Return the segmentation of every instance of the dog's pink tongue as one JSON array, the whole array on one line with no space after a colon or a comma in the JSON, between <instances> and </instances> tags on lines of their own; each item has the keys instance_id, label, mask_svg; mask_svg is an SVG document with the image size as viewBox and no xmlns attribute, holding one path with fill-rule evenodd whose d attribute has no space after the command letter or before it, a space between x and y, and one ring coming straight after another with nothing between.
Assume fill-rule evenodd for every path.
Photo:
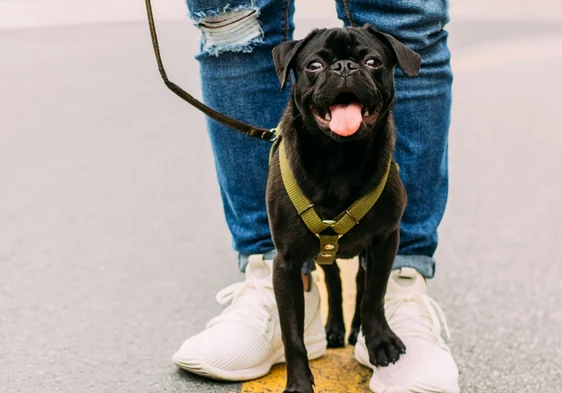
<instances>
[{"instance_id":1,"label":"dog's pink tongue","mask_svg":"<svg viewBox=\"0 0 562 393\"><path fill-rule=\"evenodd\" d=\"M347 105L343 104L339 104L330 106L331 116L331 120L329 124L330 130L341 136L349 136L355 133L360 128L362 121L362 106L357 103L352 103Z\"/></svg>"}]
</instances>

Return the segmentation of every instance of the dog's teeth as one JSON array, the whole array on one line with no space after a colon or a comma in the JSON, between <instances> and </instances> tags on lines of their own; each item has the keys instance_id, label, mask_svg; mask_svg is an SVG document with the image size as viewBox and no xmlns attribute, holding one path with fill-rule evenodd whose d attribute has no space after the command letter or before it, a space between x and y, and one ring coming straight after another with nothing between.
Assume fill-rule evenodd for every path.
<instances>
[{"instance_id":1,"label":"dog's teeth","mask_svg":"<svg viewBox=\"0 0 562 393\"><path fill-rule=\"evenodd\" d=\"M326 114L324 116L324 120L329 121L331 120L331 116L330 112L326 112Z\"/></svg>"},{"instance_id":2,"label":"dog's teeth","mask_svg":"<svg viewBox=\"0 0 562 393\"><path fill-rule=\"evenodd\" d=\"M367 117L371 115L370 114L369 110L365 110L363 116Z\"/></svg>"}]
</instances>

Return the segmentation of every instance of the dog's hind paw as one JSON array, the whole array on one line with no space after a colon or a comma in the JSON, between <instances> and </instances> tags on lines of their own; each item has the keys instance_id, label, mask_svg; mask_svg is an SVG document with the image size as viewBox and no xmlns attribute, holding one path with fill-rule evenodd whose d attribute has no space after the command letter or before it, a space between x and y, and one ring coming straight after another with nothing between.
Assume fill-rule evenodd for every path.
<instances>
[{"instance_id":1,"label":"dog's hind paw","mask_svg":"<svg viewBox=\"0 0 562 393\"><path fill-rule=\"evenodd\" d=\"M357 339L360 329L359 327L352 327L348 338L348 342L350 345L354 345L357 343Z\"/></svg>"},{"instance_id":2,"label":"dog's hind paw","mask_svg":"<svg viewBox=\"0 0 562 393\"><path fill-rule=\"evenodd\" d=\"M326 324L325 329L326 333L327 344L328 348L340 348L345 346L345 327L342 320L341 323L337 323L331 320Z\"/></svg>"}]
</instances>

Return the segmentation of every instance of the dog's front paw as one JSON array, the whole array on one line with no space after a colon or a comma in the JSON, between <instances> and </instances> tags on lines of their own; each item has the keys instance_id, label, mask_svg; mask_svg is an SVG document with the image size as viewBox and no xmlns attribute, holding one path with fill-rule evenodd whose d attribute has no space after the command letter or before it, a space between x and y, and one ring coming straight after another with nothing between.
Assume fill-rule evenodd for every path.
<instances>
[{"instance_id":1,"label":"dog's front paw","mask_svg":"<svg viewBox=\"0 0 562 393\"><path fill-rule=\"evenodd\" d=\"M390 328L387 328L375 335L370 335L366 340L367 347L371 364L378 366L387 366L392 363L395 363L400 357L400 355L406 353L406 348L402 341L394 334Z\"/></svg>"},{"instance_id":2,"label":"dog's front paw","mask_svg":"<svg viewBox=\"0 0 562 393\"><path fill-rule=\"evenodd\" d=\"M285 389L282 393L313 393L313 387L315 383L314 381L314 377L309 368L308 363L300 364L288 362L287 365L287 381Z\"/></svg>"},{"instance_id":3,"label":"dog's front paw","mask_svg":"<svg viewBox=\"0 0 562 393\"><path fill-rule=\"evenodd\" d=\"M357 339L360 329L359 327L352 327L348 338L348 343L351 345L355 345L357 341Z\"/></svg>"},{"instance_id":4,"label":"dog's front paw","mask_svg":"<svg viewBox=\"0 0 562 393\"><path fill-rule=\"evenodd\" d=\"M288 384L283 393L313 393L313 386L314 385L305 383L303 384Z\"/></svg>"},{"instance_id":5,"label":"dog's front paw","mask_svg":"<svg viewBox=\"0 0 562 393\"><path fill-rule=\"evenodd\" d=\"M334 319L329 319L325 327L328 348L339 348L345 346L345 328L343 320L337 321Z\"/></svg>"},{"instance_id":6,"label":"dog's front paw","mask_svg":"<svg viewBox=\"0 0 562 393\"><path fill-rule=\"evenodd\" d=\"M288 388L284 390L283 393L313 393L313 389L311 388L308 390L297 390L290 388Z\"/></svg>"}]
</instances>

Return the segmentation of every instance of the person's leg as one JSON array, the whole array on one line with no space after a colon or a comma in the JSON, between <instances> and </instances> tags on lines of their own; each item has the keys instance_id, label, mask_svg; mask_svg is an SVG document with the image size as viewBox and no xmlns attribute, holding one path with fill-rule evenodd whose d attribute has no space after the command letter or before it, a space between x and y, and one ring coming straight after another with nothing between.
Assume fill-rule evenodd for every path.
<instances>
[{"instance_id":1,"label":"person's leg","mask_svg":"<svg viewBox=\"0 0 562 393\"><path fill-rule=\"evenodd\" d=\"M397 66L396 73L396 93L397 101L394 113L397 129L396 159L400 165L402 178L408 194L408 205L401 223L400 246L388 287L385 302L386 315L390 326L406 345L406 352L397 363L387 367L375 368L370 386L374 391L435 392L458 393L458 371L448 348L441 337L439 325L441 312L438 305L427 296L425 278L433 277L435 269L433 255L437 246L437 228L442 218L446 204L448 183L447 161L448 131L450 122L452 77L445 25L448 21L448 2L444 0L430 0L419 2L404 0L337 0L338 16L348 25L361 26L368 23L393 36L420 54L422 58L422 66L418 78L407 78ZM360 334L355 350L356 358L366 366L369 362L364 337Z\"/></svg>"},{"instance_id":2,"label":"person's leg","mask_svg":"<svg viewBox=\"0 0 562 393\"><path fill-rule=\"evenodd\" d=\"M231 380L243 380L256 378L267 373L272 365L283 361L284 353L272 283L272 261L274 249L269 230L265 199L270 144L244 135L221 125L208 119L208 129L212 145L226 219L233 238L233 247L240 253L239 267L245 274L246 280L223 289L217 296L221 304L231 303L222 313L207 324L206 330L186 340L173 358L174 363L183 369L211 378ZM197 56L200 66L204 102L215 110L237 119L260 127L271 128L276 127L288 100L288 90L281 92L272 57L272 50L275 45L292 37L294 6L292 0L187 0L191 16L202 33L201 51ZM317 358L325 352L326 342L320 311L320 296L314 282L306 277L302 279L309 290L305 294L305 337L309 358Z\"/></svg>"},{"instance_id":3,"label":"person's leg","mask_svg":"<svg viewBox=\"0 0 562 393\"><path fill-rule=\"evenodd\" d=\"M266 128L276 128L288 99L288 90L281 92L272 60L272 50L275 45L292 37L294 26L292 22L293 5L285 0L232 1L224 0L188 0L190 15L202 33L201 51L197 56L200 66L200 72L204 102L217 111L249 124ZM212 145L225 216L233 241L233 248L240 253L240 267L243 272L249 255L266 253L274 249L269 230L265 198L270 143L245 136L208 118L208 130Z\"/></svg>"}]
</instances>

